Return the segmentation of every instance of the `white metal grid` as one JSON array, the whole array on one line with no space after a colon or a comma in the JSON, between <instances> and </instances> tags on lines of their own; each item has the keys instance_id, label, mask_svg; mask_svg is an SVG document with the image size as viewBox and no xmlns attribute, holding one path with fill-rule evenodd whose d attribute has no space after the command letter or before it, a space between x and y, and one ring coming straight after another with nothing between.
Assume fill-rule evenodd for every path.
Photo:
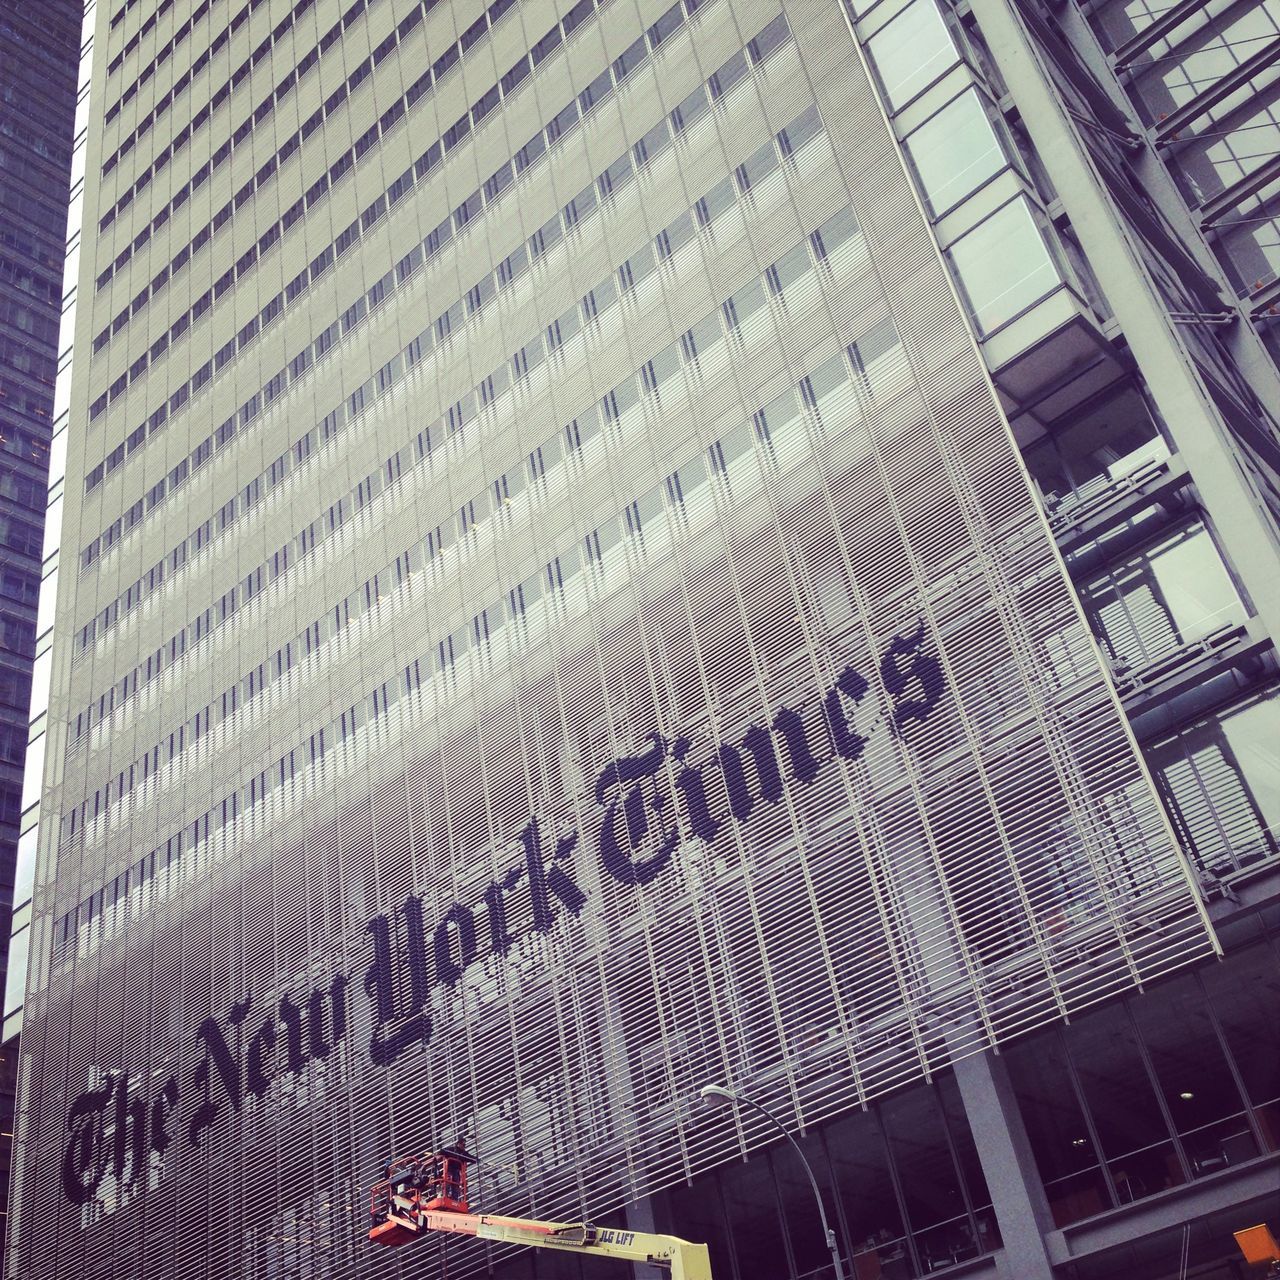
<instances>
[{"instance_id":1,"label":"white metal grid","mask_svg":"<svg viewBox=\"0 0 1280 1280\"><path fill-rule=\"evenodd\" d=\"M708 453L696 476L680 466L640 538L622 538L497 649L481 645L289 783L267 821L229 827L183 870L190 884L30 998L24 1043L22 1183L14 1255L22 1275L170 1273L222 1275L358 1275L386 1265L362 1248L361 1189L391 1152L463 1133L501 1175L485 1186L486 1208L551 1216L596 1214L721 1162L765 1135L702 1112L695 1091L710 1079L738 1084L798 1123L814 1124L976 1050L1143 981L1210 949L1201 915L876 108L834 11L788 10L840 164L806 176L807 196L839 186L859 212L870 255L856 275L785 291L682 399L632 419L536 534L540 562L598 522L598 493L634 494L627 477ZM371 626L315 677L335 711L422 649L457 584L437 584L382 637ZM858 378L778 419L751 414L836 355L888 307L906 341L889 392ZM623 793L642 796L650 831L621 839L619 859L660 864L646 885L624 883L602 852L602 829L626 830ZM652 751L654 733L667 745L652 779L620 790L609 769ZM761 268L777 256L746 210L734 252ZM745 37L777 10L744 0L728 6ZM713 447L735 430L751 431L751 447L717 470ZM418 1032L389 1067L379 1046L405 1026ZM378 920L387 922L389 987L376 971ZM430 1248L405 1258L404 1274L431 1274L437 1258ZM541 872L567 878L532 891L532 817ZM412 925L421 911L426 955L415 975ZM223 782L251 777L250 759L230 757ZM495 545L497 579L521 556ZM236 643L257 655L263 638L245 632ZM713 280L727 269L705 250Z\"/></svg>"}]
</instances>

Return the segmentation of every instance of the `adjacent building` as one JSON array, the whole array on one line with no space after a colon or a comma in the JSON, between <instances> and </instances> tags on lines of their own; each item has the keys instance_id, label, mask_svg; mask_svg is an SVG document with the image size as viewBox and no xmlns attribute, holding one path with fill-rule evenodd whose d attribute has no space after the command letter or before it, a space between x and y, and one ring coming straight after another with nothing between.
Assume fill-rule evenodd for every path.
<instances>
[{"instance_id":1,"label":"adjacent building","mask_svg":"<svg viewBox=\"0 0 1280 1280\"><path fill-rule=\"evenodd\" d=\"M60 0L38 5L0 0L0 917L5 923L0 969L10 1002L21 1006L25 981L35 838L34 824L43 768L43 752L27 753L32 680L49 681L52 611L37 624L37 609L45 566L46 479L51 448L66 450L66 419L54 426L54 386L60 351L59 333L81 14L79 5ZM7 1214L13 1104L18 1055L15 1023L6 1024L0 1056L0 1250ZM10 933L15 941L12 963L8 963ZM38 740L45 730L41 723L33 733Z\"/></svg>"},{"instance_id":2,"label":"adjacent building","mask_svg":"<svg viewBox=\"0 0 1280 1280\"><path fill-rule=\"evenodd\" d=\"M805 1171L757 1113L708 1111L698 1088L729 1084L803 1132L849 1272L862 1280L948 1274L1037 1280L1243 1275L1231 1233L1273 1215L1280 1182L1280 774L1275 636L1280 628L1280 466L1269 208L1279 32L1262 4L820 3L796 0L106 0L86 12L81 71L89 158L71 218L92 246L73 264L59 540L56 606L36 842L22 1030L8 1275L326 1277L385 1274L394 1261L364 1241L366 1192L390 1156L461 1138L480 1155L475 1198L491 1211L664 1230L709 1242L718 1278L830 1277ZM450 1245L448 1274L591 1279L588 1263ZM441 1253L428 1244L402 1257L402 1275L438 1275Z\"/></svg>"}]
</instances>

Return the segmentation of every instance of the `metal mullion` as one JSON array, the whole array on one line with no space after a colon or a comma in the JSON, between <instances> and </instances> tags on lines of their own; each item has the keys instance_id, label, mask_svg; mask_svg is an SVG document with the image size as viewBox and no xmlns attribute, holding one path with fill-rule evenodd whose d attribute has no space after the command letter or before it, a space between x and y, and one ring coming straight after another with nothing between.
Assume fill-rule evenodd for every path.
<instances>
[{"instance_id":1,"label":"metal mullion","mask_svg":"<svg viewBox=\"0 0 1280 1280\"><path fill-rule=\"evenodd\" d=\"M1171 1138L1187 1183L1194 1181L1194 1173L1185 1152L1173 1118L1169 1110L1141 1030L1131 1012L1129 1000L1124 999L1119 1002L1122 1017L1126 1019L1133 1033L1136 1044L1168 1133Z\"/></svg>"},{"instance_id":2,"label":"metal mullion","mask_svg":"<svg viewBox=\"0 0 1280 1280\"><path fill-rule=\"evenodd\" d=\"M1280 58L1280 37L1265 45L1256 53L1159 122L1153 132L1154 142L1157 148L1164 148L1180 140L1177 135L1189 125L1246 84Z\"/></svg>"},{"instance_id":3,"label":"metal mullion","mask_svg":"<svg viewBox=\"0 0 1280 1280\"><path fill-rule=\"evenodd\" d=\"M1053 1033L1060 1048L1070 1082L1093 1149L1097 1158L1097 1167L1101 1170L1111 1201L1111 1208L1119 1206L1120 1202L1113 1177L1110 1170L1108 1156L1100 1140L1084 1090L1079 1078L1072 1055L1068 1046L1065 1027L1057 1027ZM1066 1177L1077 1177L1083 1170Z\"/></svg>"},{"instance_id":4,"label":"metal mullion","mask_svg":"<svg viewBox=\"0 0 1280 1280\"><path fill-rule=\"evenodd\" d=\"M885 1131L882 1117L877 1110L874 1114L876 1132L881 1142L891 1185L893 1189L904 1231L904 1240L916 1276L924 1274L915 1239L915 1229L912 1225L907 1209L903 1188L892 1146Z\"/></svg>"},{"instance_id":5,"label":"metal mullion","mask_svg":"<svg viewBox=\"0 0 1280 1280\"><path fill-rule=\"evenodd\" d=\"M1259 1152L1266 1152L1267 1144L1256 1116L1254 1106L1230 1048L1213 1003L1204 987L1202 976L1198 972L1195 976L1196 984L1204 998L1209 1019L1245 1109L1245 1114L1250 1131L1254 1138Z\"/></svg>"},{"instance_id":6,"label":"metal mullion","mask_svg":"<svg viewBox=\"0 0 1280 1280\"><path fill-rule=\"evenodd\" d=\"M1160 16L1113 52L1113 66L1117 72L1125 71L1132 62L1188 19L1208 6L1210 0L1182 0Z\"/></svg>"}]
</instances>

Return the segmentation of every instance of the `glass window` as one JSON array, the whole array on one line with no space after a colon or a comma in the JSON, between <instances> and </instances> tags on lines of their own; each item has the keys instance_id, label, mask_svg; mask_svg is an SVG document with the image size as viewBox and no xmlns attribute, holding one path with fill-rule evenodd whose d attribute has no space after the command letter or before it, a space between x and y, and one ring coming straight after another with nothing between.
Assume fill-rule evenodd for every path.
<instances>
[{"instance_id":1,"label":"glass window","mask_svg":"<svg viewBox=\"0 0 1280 1280\"><path fill-rule=\"evenodd\" d=\"M24 1001L30 936L30 929L25 927L10 938L9 945L5 995L5 1012L9 1013L22 1006Z\"/></svg>"},{"instance_id":2,"label":"glass window","mask_svg":"<svg viewBox=\"0 0 1280 1280\"><path fill-rule=\"evenodd\" d=\"M1028 206L1021 198L1002 207L972 231L960 238L949 251L980 335L989 333L1052 291L1062 282Z\"/></svg>"},{"instance_id":3,"label":"glass window","mask_svg":"<svg viewBox=\"0 0 1280 1280\"><path fill-rule=\"evenodd\" d=\"M902 1188L909 1225L915 1233L967 1216L958 1173L947 1141L946 1130L936 1097L930 1088L919 1087L885 1101L881 1109L891 1154ZM933 1269L929 1262L938 1251L923 1249L927 1269Z\"/></svg>"},{"instance_id":4,"label":"glass window","mask_svg":"<svg viewBox=\"0 0 1280 1280\"><path fill-rule=\"evenodd\" d=\"M1204 525L1197 521L1168 536L1142 554L1085 585L1082 595L1111 655L1130 664L1142 664L1227 625L1244 620L1243 606L1213 541Z\"/></svg>"},{"instance_id":5,"label":"glass window","mask_svg":"<svg viewBox=\"0 0 1280 1280\"><path fill-rule=\"evenodd\" d=\"M1082 1018L1066 1031L1065 1038L1093 1125L1121 1202L1126 1203L1183 1182L1184 1175L1127 1009L1122 1006L1113 1006Z\"/></svg>"},{"instance_id":6,"label":"glass window","mask_svg":"<svg viewBox=\"0 0 1280 1280\"><path fill-rule=\"evenodd\" d=\"M1026 461L1044 496L1055 506L1084 497L1169 456L1169 448L1157 428L1137 388L1129 387L1084 412L1074 413L1066 424L1055 424L1047 437L1034 443L1025 452Z\"/></svg>"},{"instance_id":7,"label":"glass window","mask_svg":"<svg viewBox=\"0 0 1280 1280\"><path fill-rule=\"evenodd\" d=\"M1061 1227L1111 1208L1111 1200L1067 1064L1061 1033L1056 1030L1025 1041L1007 1050L1004 1054L1036 1163L1044 1182L1054 1224Z\"/></svg>"},{"instance_id":8,"label":"glass window","mask_svg":"<svg viewBox=\"0 0 1280 1280\"><path fill-rule=\"evenodd\" d=\"M790 1274L785 1247L774 1180L767 1160L758 1157L750 1162L728 1166L721 1175L726 1209L740 1273L744 1275L784 1276Z\"/></svg>"},{"instance_id":9,"label":"glass window","mask_svg":"<svg viewBox=\"0 0 1280 1280\"><path fill-rule=\"evenodd\" d=\"M970 88L906 138L906 149L923 186L927 204L933 213L939 214L950 208L1006 166L1007 161L976 90Z\"/></svg>"},{"instance_id":10,"label":"glass window","mask_svg":"<svg viewBox=\"0 0 1280 1280\"><path fill-rule=\"evenodd\" d=\"M13 902L18 907L32 897L38 841L38 827L33 827L21 834L18 842L16 867L14 877Z\"/></svg>"},{"instance_id":11,"label":"glass window","mask_svg":"<svg viewBox=\"0 0 1280 1280\"><path fill-rule=\"evenodd\" d=\"M1153 749L1149 758L1158 782L1189 852L1201 868L1224 876L1276 853L1280 820L1280 702L1274 693L1195 726Z\"/></svg>"},{"instance_id":12,"label":"glass window","mask_svg":"<svg viewBox=\"0 0 1280 1280\"><path fill-rule=\"evenodd\" d=\"M781 1143L772 1149L772 1163L796 1272L804 1275L830 1265L830 1255L825 1242L816 1203L808 1177L790 1143ZM838 1222L830 1171L819 1137L814 1134L803 1136L796 1134L796 1138L809 1162L819 1186L828 1220L834 1226Z\"/></svg>"},{"instance_id":13,"label":"glass window","mask_svg":"<svg viewBox=\"0 0 1280 1280\"><path fill-rule=\"evenodd\" d=\"M1267 1013L1280 1008L1280 963L1270 946L1260 946L1231 956L1222 963L1204 968L1201 973L1206 993L1250 1102L1259 1109L1258 1124L1270 1149L1280 1149L1280 1020Z\"/></svg>"},{"instance_id":14,"label":"glass window","mask_svg":"<svg viewBox=\"0 0 1280 1280\"><path fill-rule=\"evenodd\" d=\"M890 107L896 112L958 60L957 51L945 24L933 0L917 0L868 41L868 45Z\"/></svg>"},{"instance_id":15,"label":"glass window","mask_svg":"<svg viewBox=\"0 0 1280 1280\"><path fill-rule=\"evenodd\" d=\"M1273 694L1268 700L1256 702L1222 718L1222 729L1241 775L1247 781L1254 805L1273 843L1280 831L1280 717L1277 713L1280 706Z\"/></svg>"},{"instance_id":16,"label":"glass window","mask_svg":"<svg viewBox=\"0 0 1280 1280\"><path fill-rule=\"evenodd\" d=\"M902 1262L907 1256L901 1210L895 1193L883 1135L876 1114L872 1112L854 1112L827 1126L824 1135L837 1191L856 1264L865 1259L863 1267L855 1267L855 1274L875 1275L874 1263Z\"/></svg>"},{"instance_id":17,"label":"glass window","mask_svg":"<svg viewBox=\"0 0 1280 1280\"><path fill-rule=\"evenodd\" d=\"M1187 975L1128 1002L1147 1051L1168 1111L1182 1140L1193 1174L1204 1175L1258 1154L1241 1098L1209 1014L1202 987L1195 975Z\"/></svg>"}]
</instances>

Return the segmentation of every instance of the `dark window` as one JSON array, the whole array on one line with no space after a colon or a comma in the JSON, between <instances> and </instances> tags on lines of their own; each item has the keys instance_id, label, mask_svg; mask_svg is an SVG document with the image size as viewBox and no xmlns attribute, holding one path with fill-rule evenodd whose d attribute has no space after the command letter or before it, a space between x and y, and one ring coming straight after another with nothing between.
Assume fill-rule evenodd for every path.
<instances>
[{"instance_id":1,"label":"dark window","mask_svg":"<svg viewBox=\"0 0 1280 1280\"><path fill-rule=\"evenodd\" d=\"M613 80L609 70L605 69L579 95L579 105L584 115L596 105L608 97L613 91Z\"/></svg>"},{"instance_id":2,"label":"dark window","mask_svg":"<svg viewBox=\"0 0 1280 1280\"><path fill-rule=\"evenodd\" d=\"M684 17L679 0L678 0L649 28L648 35L651 46L656 49L661 42L668 37L682 25Z\"/></svg>"},{"instance_id":3,"label":"dark window","mask_svg":"<svg viewBox=\"0 0 1280 1280\"><path fill-rule=\"evenodd\" d=\"M613 62L612 67L615 78L620 82L648 57L648 50L644 37L639 37Z\"/></svg>"},{"instance_id":4,"label":"dark window","mask_svg":"<svg viewBox=\"0 0 1280 1280\"><path fill-rule=\"evenodd\" d=\"M500 99L499 87L495 84L473 105L472 110L473 119L477 124L492 110L498 106Z\"/></svg>"},{"instance_id":5,"label":"dark window","mask_svg":"<svg viewBox=\"0 0 1280 1280\"><path fill-rule=\"evenodd\" d=\"M515 160L516 173L521 173L545 153L546 145L543 134L540 132L532 138L516 153Z\"/></svg>"},{"instance_id":6,"label":"dark window","mask_svg":"<svg viewBox=\"0 0 1280 1280\"><path fill-rule=\"evenodd\" d=\"M559 23L550 29L540 40L535 43L531 50L532 63L536 67L550 55L562 42L562 34Z\"/></svg>"},{"instance_id":7,"label":"dark window","mask_svg":"<svg viewBox=\"0 0 1280 1280\"><path fill-rule=\"evenodd\" d=\"M460 41L462 52L467 52L479 42L487 32L488 27L487 18L482 15L462 34Z\"/></svg>"},{"instance_id":8,"label":"dark window","mask_svg":"<svg viewBox=\"0 0 1280 1280\"><path fill-rule=\"evenodd\" d=\"M456 44L450 46L448 50L436 60L432 67L433 77L438 80L456 65L459 59L459 52Z\"/></svg>"},{"instance_id":9,"label":"dark window","mask_svg":"<svg viewBox=\"0 0 1280 1280\"><path fill-rule=\"evenodd\" d=\"M504 97L512 93L515 89L528 75L530 71L530 63L528 57L524 56L505 73L501 80L501 89Z\"/></svg>"},{"instance_id":10,"label":"dark window","mask_svg":"<svg viewBox=\"0 0 1280 1280\"><path fill-rule=\"evenodd\" d=\"M443 135L443 146L446 153L458 145L469 135L471 128L470 114L463 116L447 129Z\"/></svg>"},{"instance_id":11,"label":"dark window","mask_svg":"<svg viewBox=\"0 0 1280 1280\"><path fill-rule=\"evenodd\" d=\"M546 128L546 135L548 144L553 144L576 124L578 120L578 109L576 101L570 103L549 122Z\"/></svg>"},{"instance_id":12,"label":"dark window","mask_svg":"<svg viewBox=\"0 0 1280 1280\"><path fill-rule=\"evenodd\" d=\"M567 12L562 21L563 30L566 36L571 35L573 31L590 17L593 10L593 0L579 0Z\"/></svg>"}]
</instances>

